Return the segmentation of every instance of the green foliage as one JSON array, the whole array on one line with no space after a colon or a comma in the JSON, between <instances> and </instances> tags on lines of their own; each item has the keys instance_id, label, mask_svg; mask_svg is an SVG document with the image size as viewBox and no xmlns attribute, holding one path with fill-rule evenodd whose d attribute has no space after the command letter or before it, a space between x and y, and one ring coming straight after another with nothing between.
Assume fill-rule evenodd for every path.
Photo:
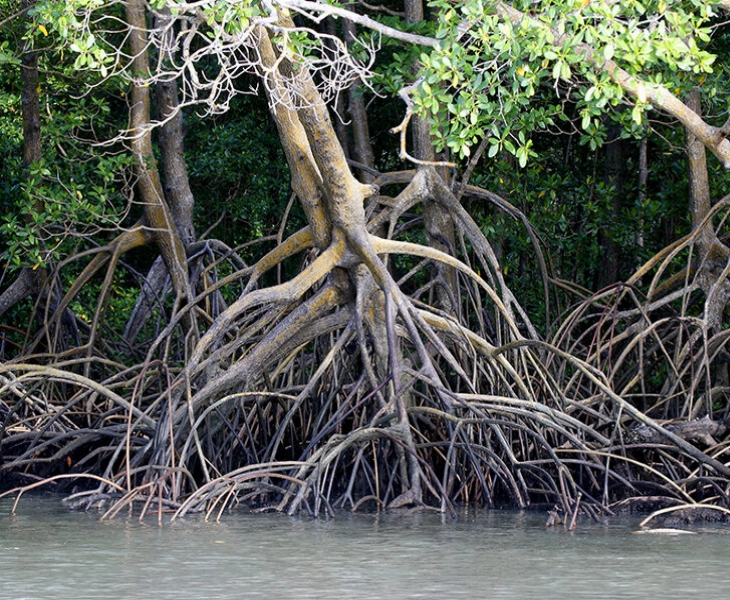
<instances>
[{"instance_id":1,"label":"green foliage","mask_svg":"<svg viewBox=\"0 0 730 600\"><path fill-rule=\"evenodd\" d=\"M239 35L250 27L252 19L263 15L261 8L257 3L249 1L247 2L211 2L204 5L203 10L207 25L213 28L208 33L209 37L216 38L222 32L230 36ZM171 10L174 16L180 9L172 3ZM161 7L169 3L164 0L158 0L157 4Z\"/></svg>"},{"instance_id":2,"label":"green foliage","mask_svg":"<svg viewBox=\"0 0 730 600\"><path fill-rule=\"evenodd\" d=\"M78 49L73 51L79 53L90 50L96 45L96 38L90 39L87 35L83 41L74 40L75 33L83 31L86 11L92 11L107 4L106 0L38 0L32 8L28 11L28 15L35 21L37 27L31 27L31 33L38 31L45 36L50 32L56 32L62 40L70 39L70 43L78 43Z\"/></svg>"},{"instance_id":3,"label":"green foliage","mask_svg":"<svg viewBox=\"0 0 730 600\"><path fill-rule=\"evenodd\" d=\"M11 268L46 266L49 261L56 261L75 247L75 241L94 231L104 228L115 229L126 206L126 200L120 192L118 182L119 174L129 167L129 157L121 155L110 157L97 157L91 162L82 162L75 164L62 164L63 161L54 161L56 172L52 172L45 161L32 165L26 176L16 188L15 200L0 222L0 233L6 244L4 254Z\"/></svg>"},{"instance_id":4,"label":"green foliage","mask_svg":"<svg viewBox=\"0 0 730 600\"><path fill-rule=\"evenodd\" d=\"M620 210L616 209L617 190L604 182L603 149L591 150L587 146L570 145L568 136L535 135L535 139L541 160L529 162L524 169L516 169L516 159L504 151L475 172L473 183L500 194L522 211L534 227L551 258L554 276L587 289L595 289L605 262L603 239L615 243L619 256L619 279L626 279L648 258L689 231L690 221L687 205L687 170L684 158L673 150L683 141L682 134L668 127L649 144L650 167L648 183L643 195L639 193L638 166L639 141L625 138L626 171L620 196ZM538 277L532 242L522 224L499 210L482 202L470 201L467 208L495 248L508 283L539 324L544 310L541 282ZM712 181L716 198L730 192L730 181L717 163Z\"/></svg>"},{"instance_id":5,"label":"green foliage","mask_svg":"<svg viewBox=\"0 0 730 600\"><path fill-rule=\"evenodd\" d=\"M0 65L9 64L17 66L20 62L19 60L12 51L8 39L0 43Z\"/></svg>"},{"instance_id":6,"label":"green foliage","mask_svg":"<svg viewBox=\"0 0 730 600\"><path fill-rule=\"evenodd\" d=\"M372 45L376 43L380 48L377 54L374 72L371 83L375 88L384 94L394 96L412 82L414 74L413 70L422 53L422 49L418 46L411 44L407 44L388 38L381 38L377 34L365 32L358 37L364 46ZM408 24L401 18L389 16L379 17L380 22L396 29L410 33L427 36L434 36L436 29L436 24L429 21ZM363 61L367 60L367 55L359 55ZM359 47L355 44L355 53Z\"/></svg>"},{"instance_id":7,"label":"green foliage","mask_svg":"<svg viewBox=\"0 0 730 600\"><path fill-rule=\"evenodd\" d=\"M65 82L50 78L41 84L42 104L47 108L42 113L43 159L25 171L22 164L22 124L18 92L0 96L0 131L7 131L4 141L5 169L0 195L3 213L0 217L0 235L3 241L2 251L6 261L13 268L28 266L37 267L59 258L75 246L75 240L93 231L116 228L127 206L124 190L131 158L123 154L113 155L102 154L78 138L91 126L102 129L111 117L108 104L100 98L73 101L57 96L69 93Z\"/></svg>"},{"instance_id":8,"label":"green foliage","mask_svg":"<svg viewBox=\"0 0 730 600\"><path fill-rule=\"evenodd\" d=\"M533 155L531 133L556 127L565 105L575 106L585 135L582 140L594 149L603 143L606 113L626 104L632 105L630 128L641 125L650 106L642 96L633 102L605 68L610 60L630 74L678 91L694 84L698 75L712 72L715 55L702 48L710 41L712 4L682 0L641 3L635 0L616 2L570 0L540 3L538 14L532 2L515 3L517 8L529 16L513 23L504 7L500 13L494 4L478 1L433 0L429 5L438 12L437 37L443 41L439 47L420 56L420 82L413 98L418 113L430 119L439 149L446 147L462 158L470 156L472 146L485 137L489 139L490 157L505 149L515 156L522 168Z\"/></svg>"},{"instance_id":9,"label":"green foliage","mask_svg":"<svg viewBox=\"0 0 730 600\"><path fill-rule=\"evenodd\" d=\"M122 65L117 60L117 48L114 42L123 38L117 38L115 33L119 34L119 17L123 8L122 3L110 3L105 0L37 0L33 7L28 11L29 21L26 37L32 40L34 46L51 46L64 64L68 57L72 59L71 67L77 71L86 70L93 78L86 83L91 84L93 79L97 80L106 78L110 72ZM90 30L89 19L95 10L103 10L107 19L105 35L96 35ZM109 26L111 22L116 22L116 26Z\"/></svg>"},{"instance_id":10,"label":"green foliage","mask_svg":"<svg viewBox=\"0 0 730 600\"><path fill-rule=\"evenodd\" d=\"M13 58L0 63L0 159L2 166L0 185L0 251L3 263L13 269L28 266L36 268L57 260L75 250L84 236L104 230L115 230L127 208L126 189L129 178L130 158L117 150L115 154L93 147L94 135L107 135L125 125L112 114L114 98L105 88L99 88L93 97L80 97L87 89L88 79L78 80L74 58L49 47L38 53L41 76L38 90L41 106L42 160L26 169L23 164L23 133L19 70L17 66L22 49L16 46ZM24 23L15 21L11 29L0 31L10 39L0 40L0 49L9 47L10 40L17 42ZM47 35L33 25L31 33L45 39Z\"/></svg>"},{"instance_id":11,"label":"green foliage","mask_svg":"<svg viewBox=\"0 0 730 600\"><path fill-rule=\"evenodd\" d=\"M187 115L188 131L186 138L186 159L190 181L196 200L196 215L197 229L202 232L217 221L223 214L227 215L214 234L233 246L273 233L277 229L288 199L290 176L276 130L270 122L265 100L251 96L242 96L233 101L229 114L213 118L202 118L194 114ZM297 219L291 224L296 227L304 225L298 212L292 218Z\"/></svg>"}]
</instances>

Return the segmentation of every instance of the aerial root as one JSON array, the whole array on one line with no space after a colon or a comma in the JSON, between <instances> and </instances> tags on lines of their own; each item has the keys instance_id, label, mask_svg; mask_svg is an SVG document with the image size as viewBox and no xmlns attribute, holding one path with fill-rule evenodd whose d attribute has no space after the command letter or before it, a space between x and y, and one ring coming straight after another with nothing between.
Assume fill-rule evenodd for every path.
<instances>
[{"instance_id":1,"label":"aerial root","mask_svg":"<svg viewBox=\"0 0 730 600\"><path fill-rule=\"evenodd\" d=\"M430 507L450 513L457 504L556 506L570 528L580 515L610 514L653 497L653 508L710 506L728 509L727 415L712 413L725 392L709 380L730 339L726 332L709 332L701 317L669 313L683 295L652 296L647 304L631 286L618 286L586 299L569 313L551 341L540 340L526 327L486 248L477 256L454 257L401 240L382 240L363 232L358 254L341 242L315 256L294 278L265 287L267 273L312 243L305 231L246 271L249 280L236 279L239 298L218 314L206 314L206 298L225 289L214 282L192 304L209 325L192 353L178 338L179 311L149 347L145 361L131 369L109 359L88 356L50 366L21 361L0 365L3 473L32 480L22 491L46 482L99 482L72 499L74 506L105 505L107 519L133 505L144 515L202 513L215 520L234 506L316 515L347 507L351 510ZM428 285L429 266L437 262L455 271L464 290L455 312L438 306ZM395 281L392 263L397 255L407 262L406 275ZM63 478L44 477L49 469L66 469Z\"/></svg>"}]
</instances>

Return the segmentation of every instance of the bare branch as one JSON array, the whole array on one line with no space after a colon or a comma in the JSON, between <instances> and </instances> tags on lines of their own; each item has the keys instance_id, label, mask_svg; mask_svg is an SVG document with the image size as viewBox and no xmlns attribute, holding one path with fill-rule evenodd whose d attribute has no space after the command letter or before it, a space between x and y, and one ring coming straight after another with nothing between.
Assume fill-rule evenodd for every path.
<instances>
[{"instance_id":1,"label":"bare branch","mask_svg":"<svg viewBox=\"0 0 730 600\"><path fill-rule=\"evenodd\" d=\"M382 24L364 15L358 14L348 10L327 4L308 0L277 0L277 4L283 7L296 10L300 12L307 13L309 17L316 21L321 20L328 16L342 17L390 38L418 45L435 48L440 44L439 40L425 36L407 33Z\"/></svg>"}]
</instances>

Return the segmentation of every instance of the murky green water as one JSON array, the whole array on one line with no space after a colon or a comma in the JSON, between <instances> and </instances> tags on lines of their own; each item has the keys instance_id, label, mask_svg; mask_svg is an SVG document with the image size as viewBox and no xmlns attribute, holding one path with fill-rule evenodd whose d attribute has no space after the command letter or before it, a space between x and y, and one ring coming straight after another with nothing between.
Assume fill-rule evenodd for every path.
<instances>
[{"instance_id":1,"label":"murky green water","mask_svg":"<svg viewBox=\"0 0 730 600\"><path fill-rule=\"evenodd\" d=\"M434 514L342 516L334 520L315 520L274 515L231 514L217 525L193 516L159 528L153 518L147 524L121 516L111 522L100 522L97 515L68 512L55 497L24 497L15 516L10 513L11 501L0 499L0 598L44 600L129 599L417 599L654 599L727 598L730 593L730 537L724 529L710 529L691 536L632 535L636 522L624 520L605 525L581 523L575 532L545 528L543 514L507 512L468 512L455 521Z\"/></svg>"}]
</instances>

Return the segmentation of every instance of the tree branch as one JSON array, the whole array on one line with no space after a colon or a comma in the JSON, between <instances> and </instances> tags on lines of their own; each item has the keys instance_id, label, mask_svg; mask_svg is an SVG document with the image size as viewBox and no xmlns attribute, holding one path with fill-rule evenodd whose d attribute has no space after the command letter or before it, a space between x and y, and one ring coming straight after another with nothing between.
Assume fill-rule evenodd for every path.
<instances>
[{"instance_id":1,"label":"tree branch","mask_svg":"<svg viewBox=\"0 0 730 600\"><path fill-rule=\"evenodd\" d=\"M385 25L366 16L341 8L327 4L310 0L277 0L276 4L283 7L307 13L309 17L316 21L321 20L328 16L341 17L382 34L387 37L418 45L435 48L441 42L435 38L408 33ZM313 16L313 13L319 16Z\"/></svg>"},{"instance_id":2,"label":"tree branch","mask_svg":"<svg viewBox=\"0 0 730 600\"><path fill-rule=\"evenodd\" d=\"M663 86L646 82L624 70L614 60L605 60L603 56L586 43L574 46L578 52L582 52L585 59L600 69L608 73L614 81L631 96L642 102L648 102L656 108L677 119L711 151L717 156L725 168L730 169L730 141L726 139L724 129L710 125L668 90ZM519 11L504 2L498 2L495 6L500 14L510 20L512 24L516 25L527 19L538 24L534 18ZM561 34L554 28L555 45L562 45L569 41L570 35ZM730 8L730 0L723 0L721 6Z\"/></svg>"}]
</instances>

